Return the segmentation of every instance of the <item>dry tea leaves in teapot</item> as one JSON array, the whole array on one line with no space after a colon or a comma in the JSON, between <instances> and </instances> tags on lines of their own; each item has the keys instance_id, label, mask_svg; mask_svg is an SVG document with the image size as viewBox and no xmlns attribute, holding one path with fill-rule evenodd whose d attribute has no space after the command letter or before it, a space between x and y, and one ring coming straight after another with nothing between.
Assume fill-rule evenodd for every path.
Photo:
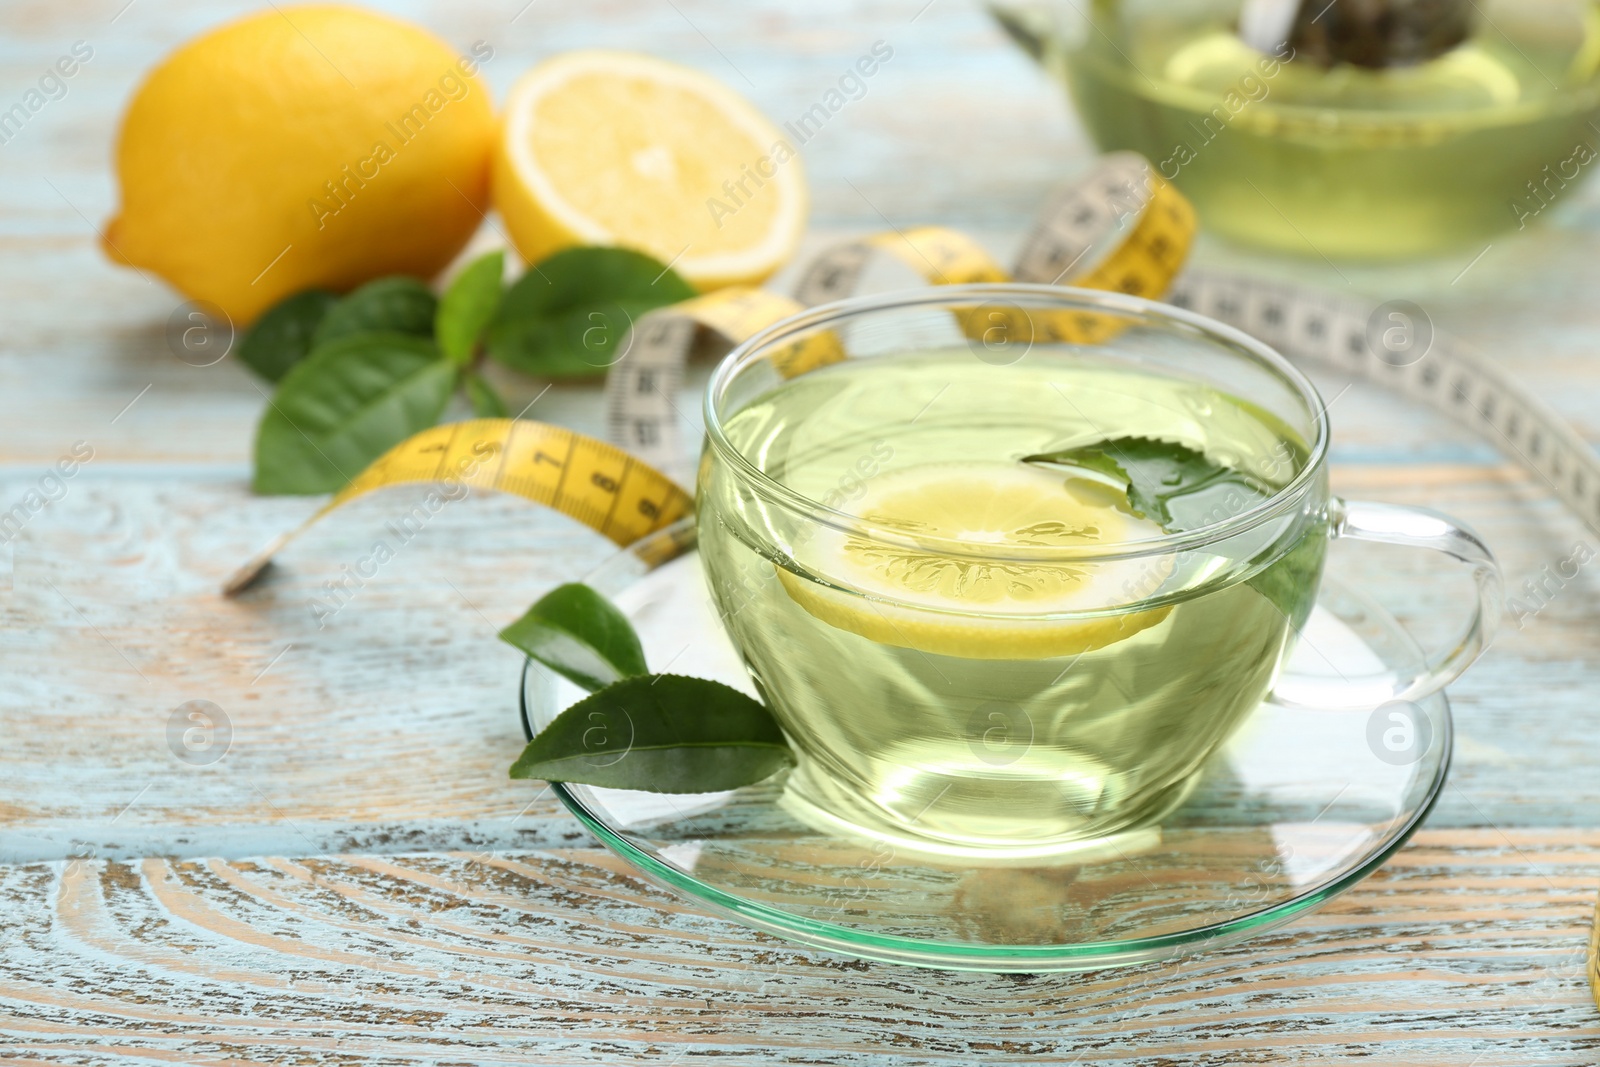
<instances>
[{"instance_id":1,"label":"dry tea leaves in teapot","mask_svg":"<svg viewBox=\"0 0 1600 1067\"><path fill-rule=\"evenodd\" d=\"M1343 63L1373 69L1419 64L1441 56L1461 44L1472 33L1475 8L1471 0L1247 0L1240 14L1240 36L1249 44L1265 52L1275 52L1285 40L1294 50L1295 60L1328 68Z\"/></svg>"}]
</instances>

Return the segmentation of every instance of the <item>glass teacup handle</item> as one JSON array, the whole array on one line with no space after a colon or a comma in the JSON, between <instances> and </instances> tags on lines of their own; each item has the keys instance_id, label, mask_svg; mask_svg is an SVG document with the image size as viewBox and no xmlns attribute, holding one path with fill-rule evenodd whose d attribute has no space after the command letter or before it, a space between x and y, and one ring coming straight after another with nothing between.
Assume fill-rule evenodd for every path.
<instances>
[{"instance_id":1,"label":"glass teacup handle","mask_svg":"<svg viewBox=\"0 0 1600 1067\"><path fill-rule=\"evenodd\" d=\"M1441 513L1424 508L1333 499L1329 507L1329 538L1358 540L1434 550L1470 568L1477 593L1468 621L1444 651L1426 654L1422 665L1408 677L1392 673L1351 677L1302 674L1285 670L1274 687L1271 700L1282 705L1317 707L1375 707L1390 701L1416 700L1437 692L1459 677L1491 643L1502 611L1503 587L1500 567L1489 549L1471 528Z\"/></svg>"}]
</instances>

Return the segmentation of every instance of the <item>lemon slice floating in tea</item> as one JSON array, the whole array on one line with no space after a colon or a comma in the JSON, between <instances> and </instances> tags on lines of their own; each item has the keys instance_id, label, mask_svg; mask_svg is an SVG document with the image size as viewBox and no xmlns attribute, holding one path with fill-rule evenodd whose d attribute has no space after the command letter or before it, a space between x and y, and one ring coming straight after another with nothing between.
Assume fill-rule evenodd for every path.
<instances>
[{"instance_id":1,"label":"lemon slice floating in tea","mask_svg":"<svg viewBox=\"0 0 1600 1067\"><path fill-rule=\"evenodd\" d=\"M926 549L892 544L826 528L795 555L800 566L832 583L824 585L779 568L776 574L791 597L811 615L836 627L888 645L972 659L1032 659L1075 655L1110 645L1161 622L1171 609L1113 610L1151 597L1173 569L1170 555L1104 562L1005 558L1007 549L1109 545L1164 536L1160 525L1129 513L1123 492L1088 480L1020 464L974 462L926 465L875 477L850 510L868 523L906 538L929 540ZM935 545L948 539L963 542L976 554L992 545L993 557L948 555Z\"/></svg>"}]
</instances>

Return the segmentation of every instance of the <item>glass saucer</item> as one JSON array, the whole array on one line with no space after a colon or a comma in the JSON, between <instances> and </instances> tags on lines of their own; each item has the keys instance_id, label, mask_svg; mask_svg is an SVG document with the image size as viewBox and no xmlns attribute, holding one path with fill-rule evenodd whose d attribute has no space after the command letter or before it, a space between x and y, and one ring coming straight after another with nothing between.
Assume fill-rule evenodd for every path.
<instances>
[{"instance_id":1,"label":"glass saucer","mask_svg":"<svg viewBox=\"0 0 1600 1067\"><path fill-rule=\"evenodd\" d=\"M1196 789L1158 826L1125 834L1100 849L1022 864L983 865L977 859L926 856L797 819L782 799L786 774L731 792L678 796L554 783L551 790L604 843L650 878L714 913L806 945L865 959L949 969L1034 972L1079 970L1157 960L1232 943L1279 926L1356 884L1402 846L1430 811L1448 774L1453 724L1443 695L1419 703L1359 709L1285 708L1266 702L1208 765ZM754 693L709 600L691 525L684 523L646 539L608 560L585 580L623 607L638 629L651 669L715 678ZM1328 581L1295 654L1297 667L1344 677L1412 667L1421 653L1381 607ZM525 665L521 715L529 737L583 693L531 660Z\"/></svg>"}]
</instances>

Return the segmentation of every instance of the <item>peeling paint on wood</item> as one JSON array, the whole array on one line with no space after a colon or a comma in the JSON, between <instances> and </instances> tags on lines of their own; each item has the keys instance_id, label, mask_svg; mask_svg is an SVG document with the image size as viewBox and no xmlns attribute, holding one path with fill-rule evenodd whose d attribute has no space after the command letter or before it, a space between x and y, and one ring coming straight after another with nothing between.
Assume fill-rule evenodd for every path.
<instances>
[{"instance_id":1,"label":"peeling paint on wood","mask_svg":"<svg viewBox=\"0 0 1600 1067\"><path fill-rule=\"evenodd\" d=\"M667 1063L715 1057L722 1063L962 1064L999 1055L1060 1063L1337 1063L1365 1057L1387 1064L1580 1064L1600 1058L1582 951L1600 860L1600 832L1429 830L1373 880L1288 929L1231 950L1121 971L1032 976L923 972L861 964L795 948L699 913L592 847L507 854L60 862L9 867L0 876L8 935L0 949L0 1041L11 1055L100 1063L176 1055L186 1063L276 1062Z\"/></svg>"},{"instance_id":2,"label":"peeling paint on wood","mask_svg":"<svg viewBox=\"0 0 1600 1067\"><path fill-rule=\"evenodd\" d=\"M15 98L73 40L90 40L96 58L0 152L0 512L8 511L79 440L95 454L0 558L0 939L0 1063L655 1063L951 1065L990 1060L1146 1064L1365 1063L1500 1067L1600 1063L1600 1022L1583 980L1582 955L1600 875L1600 739L1597 575L1567 581L1455 689L1457 769L1430 826L1375 877L1320 912L1245 946L1177 963L1079 976L992 976L914 971L831 958L728 925L641 881L532 785L504 777L521 741L514 714L518 658L491 636L542 592L610 552L597 535L517 500L473 499L446 510L320 629L307 604L410 506L405 492L361 501L293 546L272 579L236 603L215 595L228 570L310 511L313 501L249 496L247 459L262 396L234 360L196 369L166 349L166 320L181 298L101 259L93 231L113 208L106 166L121 107L136 79L174 43L258 1L97 0L83 4L9 3L0 16L0 106ZM484 72L500 96L531 61L570 46L640 47L702 68L738 87L779 120L804 111L873 40L892 44L895 60L803 153L816 194L811 250L844 233L927 221L966 226L1004 257L1053 183L1085 164L1089 153L1059 94L990 27L979 5L893 0L544 4L399 0L388 6L463 46L482 38L497 48ZM1421 304L1437 325L1492 352L1593 438L1600 436L1595 285L1600 192L1591 184L1515 239L1424 264L1329 269L1318 260L1269 261L1208 241L1197 254L1208 263ZM1513 593L1593 536L1481 440L1399 400L1322 376L1335 430L1335 487L1343 494L1431 505L1469 519L1503 555ZM1406 622L1425 632L1457 591L1380 553L1336 546L1334 566L1371 582ZM231 736L215 763L181 762L167 743L173 710L199 699L223 709ZM561 384L530 412L592 433L603 429L598 390ZM544 383L500 378L514 408L535 399Z\"/></svg>"}]
</instances>

